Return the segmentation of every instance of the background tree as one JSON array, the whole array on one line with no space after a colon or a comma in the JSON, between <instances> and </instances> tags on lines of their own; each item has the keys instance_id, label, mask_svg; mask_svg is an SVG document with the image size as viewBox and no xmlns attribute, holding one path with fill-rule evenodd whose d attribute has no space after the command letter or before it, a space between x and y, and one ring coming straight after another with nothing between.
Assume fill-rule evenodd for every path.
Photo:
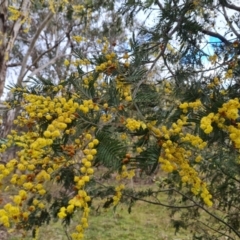
<instances>
[{"instance_id":1,"label":"background tree","mask_svg":"<svg viewBox=\"0 0 240 240\"><path fill-rule=\"evenodd\" d=\"M57 84L68 75L69 67L67 63L63 68L63 61L71 62L73 60L73 50L80 52L84 56L87 52L91 52L96 55L99 51L96 47L96 40L106 35L110 42L115 43L118 35L118 42L121 42L121 23L120 18L116 15L113 3L104 4L100 1L96 3L77 1L69 3L64 3L58 0L53 6L53 2L37 1L19 1L15 2L7 1L2 1L1 4L1 58L0 68L1 70L1 82L0 95L2 96L5 87L16 85L17 86L25 85L29 77L37 76L45 81L51 80ZM16 114L13 110L4 115L4 127L1 132L1 136L4 137L8 134L12 127L12 122ZM101 19L99 15L107 17Z\"/></svg>"}]
</instances>

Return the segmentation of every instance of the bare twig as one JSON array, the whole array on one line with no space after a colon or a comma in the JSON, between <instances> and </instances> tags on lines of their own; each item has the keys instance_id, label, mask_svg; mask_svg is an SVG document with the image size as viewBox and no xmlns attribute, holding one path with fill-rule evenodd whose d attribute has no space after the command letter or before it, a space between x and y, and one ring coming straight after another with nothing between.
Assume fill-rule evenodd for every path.
<instances>
[{"instance_id":1,"label":"bare twig","mask_svg":"<svg viewBox=\"0 0 240 240\"><path fill-rule=\"evenodd\" d=\"M221 0L219 1L220 3L221 4L226 7L237 11L240 12L240 7L237 6L233 4L227 3L229 2L225 0Z\"/></svg>"},{"instance_id":2,"label":"bare twig","mask_svg":"<svg viewBox=\"0 0 240 240\"><path fill-rule=\"evenodd\" d=\"M157 4L162 11L163 9L163 7L160 1L158 0L155 1L156 6Z\"/></svg>"},{"instance_id":3,"label":"bare twig","mask_svg":"<svg viewBox=\"0 0 240 240\"><path fill-rule=\"evenodd\" d=\"M227 237L228 240L235 240L233 238L228 235L213 228L208 225L210 224L205 224L205 223L199 220L197 221L199 222L205 226L206 227L217 233L221 234L223 236Z\"/></svg>"},{"instance_id":4,"label":"bare twig","mask_svg":"<svg viewBox=\"0 0 240 240\"><path fill-rule=\"evenodd\" d=\"M121 195L129 197L135 200L144 202L155 205L163 206L169 208L176 208L180 209L187 208L195 207L197 205L193 204L195 205L180 206L176 206L165 204L160 202L160 200L156 201L158 202L151 201L141 198L128 194L127 193L123 191ZM108 187L98 181L95 180L95 182L102 186L102 187L107 188L108 188ZM156 193L158 192L154 192L152 193Z\"/></svg>"},{"instance_id":5,"label":"bare twig","mask_svg":"<svg viewBox=\"0 0 240 240\"><path fill-rule=\"evenodd\" d=\"M199 204L191 198L182 193L175 189L171 189L171 191L174 191L182 196L183 196L194 203L195 205L196 206L197 206L207 213L209 215L217 220L226 226L233 231L236 235L236 236L240 237L240 233L230 225L219 217L212 213L204 207L203 206Z\"/></svg>"},{"instance_id":6,"label":"bare twig","mask_svg":"<svg viewBox=\"0 0 240 240\"><path fill-rule=\"evenodd\" d=\"M229 25L229 26L234 34L239 38L240 38L240 35L237 31L232 24L233 23L229 20L225 7L222 7L223 11L224 15L223 13L224 17Z\"/></svg>"},{"instance_id":7,"label":"bare twig","mask_svg":"<svg viewBox=\"0 0 240 240\"><path fill-rule=\"evenodd\" d=\"M69 54L62 54L60 55L59 55L53 58L48 62L40 67L34 70L29 76L30 77L34 76L35 75L36 75L45 68L56 62L57 60L64 57L68 55Z\"/></svg>"},{"instance_id":8,"label":"bare twig","mask_svg":"<svg viewBox=\"0 0 240 240\"><path fill-rule=\"evenodd\" d=\"M30 68L35 65L43 56L51 51L59 45L62 40L63 39L60 40L50 48L45 51L37 57L34 61L31 66L28 67L28 69L32 69Z\"/></svg>"},{"instance_id":9,"label":"bare twig","mask_svg":"<svg viewBox=\"0 0 240 240\"><path fill-rule=\"evenodd\" d=\"M28 69L26 70L27 61L33 49L38 38L44 27L48 24L50 19L53 17L53 13L51 12L49 12L44 20L37 30L31 42L27 52L23 59L22 64L21 70L17 81L17 84L21 84L22 81L24 76L27 74L28 70Z\"/></svg>"},{"instance_id":10,"label":"bare twig","mask_svg":"<svg viewBox=\"0 0 240 240\"><path fill-rule=\"evenodd\" d=\"M219 39L227 45L229 45L232 43L229 41L221 35L217 33L207 30L203 29L200 29L199 31L205 34Z\"/></svg>"},{"instance_id":11,"label":"bare twig","mask_svg":"<svg viewBox=\"0 0 240 240\"><path fill-rule=\"evenodd\" d=\"M169 208L176 208L180 209L187 208L195 207L197 205L193 204L195 205L180 206L177 206L165 204L160 202L161 201L156 202L147 200L142 198L140 198L133 196L127 194L123 192L122 195L129 197L133 198L132 199L148 203L150 204L163 206Z\"/></svg>"}]
</instances>

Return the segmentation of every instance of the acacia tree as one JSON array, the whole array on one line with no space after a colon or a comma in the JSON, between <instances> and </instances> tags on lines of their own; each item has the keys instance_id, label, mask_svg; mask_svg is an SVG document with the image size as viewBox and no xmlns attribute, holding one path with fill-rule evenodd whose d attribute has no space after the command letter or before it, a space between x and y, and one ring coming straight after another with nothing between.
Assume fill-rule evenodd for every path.
<instances>
[{"instance_id":1,"label":"acacia tree","mask_svg":"<svg viewBox=\"0 0 240 240\"><path fill-rule=\"evenodd\" d=\"M192 201L195 206L182 212L183 221L175 221L176 226L195 226L194 238L213 239L218 238L233 231L237 235L227 236L234 239L239 237L239 218L238 214L239 204L237 193L239 186L239 163L238 136L239 81L238 77L239 33L239 6L229 1L187 1L179 3L178 1L154 1L138 2L134 4L130 1L126 1L122 10L130 20L134 12L142 10L156 16L154 23L151 27L143 26L140 32L140 36L147 36L148 40L140 47L140 51L149 53L150 48L157 57L150 57L149 62L152 68L158 64L162 75L156 79L159 83L164 79L168 80L166 92L172 91L170 109L174 106L170 123L183 114L188 117L188 124L182 132L194 133L195 136L200 136L202 140L208 142L206 151L201 153L203 160L197 166L203 177L209 181L212 195L218 204L213 211L206 210L209 215L208 224L204 223L199 216L201 206L196 207L196 201L185 192L185 182L180 190L173 187L181 180L188 183L188 178L172 174L172 179L160 179L159 184L161 188L165 186L169 192L173 202L178 204L179 196L188 204ZM173 104L173 99L181 101L179 112ZM181 139L190 141L196 147L197 141L188 136ZM172 153L168 161L172 162ZM131 8L130 15L127 9ZM177 209L172 208L174 213ZM171 84L173 89L169 90Z\"/></svg>"},{"instance_id":2,"label":"acacia tree","mask_svg":"<svg viewBox=\"0 0 240 240\"><path fill-rule=\"evenodd\" d=\"M220 239L224 237L236 240L239 236L239 200L237 192L239 188L239 122L238 54L239 50L238 27L239 7L227 1L171 1L124 1L119 9L119 13L125 14L127 24L134 23L135 13L140 12L156 16L150 27L143 24L140 29L134 31L129 47L129 53L121 53L106 39L94 45L102 50L94 54L90 52L83 55L82 50L75 47L74 56L69 66L70 74L61 81L39 81L32 79L25 88L12 88L13 98L8 104L12 108L20 107L19 114L15 120L18 130L12 132L2 141L1 148L2 153L12 146L18 146L17 155L6 164L0 165L0 178L4 186L12 187L14 191L12 202L6 203L0 211L0 220L6 228L15 224L18 228L35 230L52 219L61 219L65 225L72 224L73 215L78 216L79 221L71 235L72 239L83 239L84 229L88 227L88 219L90 206L96 197L106 197L103 207L115 206L121 201L129 202L131 208L133 202L151 196L155 197L152 203L171 208L173 214L180 211L181 219L172 218L175 228L188 227L192 231L195 239ZM136 168L147 174L154 173L158 167L168 175L160 174L155 183L159 186L159 191L135 191L126 188L126 178L132 178ZM97 177L98 167L103 165L111 172L117 172L117 179L121 183L116 187L104 186L103 180ZM221 21L227 21L226 28L216 31L218 18L211 14L221 14ZM163 203L155 196L164 192L169 194L169 203ZM52 188L60 189L57 193ZM208 223L201 221L207 218Z\"/></svg>"}]
</instances>

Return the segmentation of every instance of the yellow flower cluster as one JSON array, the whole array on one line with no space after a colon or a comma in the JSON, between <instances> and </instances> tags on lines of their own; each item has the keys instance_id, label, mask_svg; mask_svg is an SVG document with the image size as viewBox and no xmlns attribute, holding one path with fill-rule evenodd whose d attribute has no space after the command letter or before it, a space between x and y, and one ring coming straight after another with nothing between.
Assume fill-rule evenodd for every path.
<instances>
[{"instance_id":1,"label":"yellow flower cluster","mask_svg":"<svg viewBox=\"0 0 240 240\"><path fill-rule=\"evenodd\" d=\"M85 133L84 136L85 141L84 139L83 145L86 146L84 150L83 151L84 156L81 160L81 164L80 171L81 175L79 176L76 175L74 178L75 186L76 189L78 189L77 195L76 195L71 199L69 200L68 205L69 206L63 207L61 208L58 214L58 217L62 219L66 217L68 214L72 214L76 208L82 208L83 212L81 220L81 224L78 224L76 228L76 232L72 233L72 235L71 235L73 239L82 239L84 231L88 226L88 217L90 209L89 208L88 204L91 200L91 198L84 189L85 185L90 181L90 176L93 175L94 171L92 167L92 162L94 158L94 157L97 153L97 151L95 147L99 144L98 140L93 138L93 136L89 133Z\"/></svg>"},{"instance_id":2,"label":"yellow flower cluster","mask_svg":"<svg viewBox=\"0 0 240 240\"><path fill-rule=\"evenodd\" d=\"M164 92L168 94L171 93L172 93L172 88L169 82L165 82L165 85Z\"/></svg>"},{"instance_id":3,"label":"yellow flower cluster","mask_svg":"<svg viewBox=\"0 0 240 240\"><path fill-rule=\"evenodd\" d=\"M121 181L123 179L132 179L135 175L135 170L131 169L133 170L128 170L126 166L127 165L123 165L120 173L116 175L116 180ZM114 206L118 204L121 199L122 195L122 190L126 187L122 184L121 184L115 188L115 192L116 191L114 196L113 197L113 204Z\"/></svg>"},{"instance_id":4,"label":"yellow flower cluster","mask_svg":"<svg viewBox=\"0 0 240 240\"><path fill-rule=\"evenodd\" d=\"M167 47L166 45L167 50L174 54L175 52L174 48L173 47L170 43L167 43Z\"/></svg>"},{"instance_id":5,"label":"yellow flower cluster","mask_svg":"<svg viewBox=\"0 0 240 240\"><path fill-rule=\"evenodd\" d=\"M116 83L117 83L116 87L118 91L119 92L122 99L124 99L129 102L129 101L133 101L132 100L131 85L129 84L124 83L124 78L120 75L119 74L116 78Z\"/></svg>"},{"instance_id":6,"label":"yellow flower cluster","mask_svg":"<svg viewBox=\"0 0 240 240\"><path fill-rule=\"evenodd\" d=\"M155 127L156 121L148 123L147 124L148 129L152 132L154 136L159 137L163 136L162 135L162 133L159 128Z\"/></svg>"},{"instance_id":7,"label":"yellow flower cluster","mask_svg":"<svg viewBox=\"0 0 240 240\"><path fill-rule=\"evenodd\" d=\"M122 194L122 190L126 187L122 184L121 184L115 188L115 192L116 191L114 196L113 197L113 205L116 206L119 202L121 200Z\"/></svg>"},{"instance_id":8,"label":"yellow flower cluster","mask_svg":"<svg viewBox=\"0 0 240 240\"><path fill-rule=\"evenodd\" d=\"M98 111L99 111L99 108L97 104L93 103L92 99L88 99L90 100L84 100L82 105L81 103L79 106L79 110L80 110L84 113L86 114L87 113L91 110Z\"/></svg>"},{"instance_id":9,"label":"yellow flower cluster","mask_svg":"<svg viewBox=\"0 0 240 240\"><path fill-rule=\"evenodd\" d=\"M216 86L220 84L221 82L218 77L214 77L213 80L213 82Z\"/></svg>"},{"instance_id":10,"label":"yellow flower cluster","mask_svg":"<svg viewBox=\"0 0 240 240\"><path fill-rule=\"evenodd\" d=\"M191 157L192 153L192 152L181 147L176 143L172 142L171 140L167 140L166 142L162 144L163 149L163 153L162 154L159 158L159 162L161 163L161 167L164 171L169 173L174 171L178 171L183 183L186 183L192 186L191 191L196 195L201 194L201 196L203 200L208 206L212 206L211 196L208 191L205 183L203 183L199 177L197 172L194 168L189 165L189 158ZM196 161L200 161L201 160L199 156L197 156Z\"/></svg>"},{"instance_id":11,"label":"yellow flower cluster","mask_svg":"<svg viewBox=\"0 0 240 240\"><path fill-rule=\"evenodd\" d=\"M236 120L239 116L240 103L238 98L234 98L236 99L231 99L226 103L223 104L221 108L219 108L218 113L223 116L226 117L231 120Z\"/></svg>"},{"instance_id":12,"label":"yellow flower cluster","mask_svg":"<svg viewBox=\"0 0 240 240\"><path fill-rule=\"evenodd\" d=\"M125 124L127 128L128 129L133 132L140 129L140 128L145 129L147 128L145 127L147 127L145 123L141 121L133 119L134 118L127 118L126 120L126 124Z\"/></svg>"},{"instance_id":13,"label":"yellow flower cluster","mask_svg":"<svg viewBox=\"0 0 240 240\"><path fill-rule=\"evenodd\" d=\"M137 153L140 153L144 151L144 149L140 147L137 147L136 150Z\"/></svg>"},{"instance_id":14,"label":"yellow flower cluster","mask_svg":"<svg viewBox=\"0 0 240 240\"><path fill-rule=\"evenodd\" d=\"M187 123L187 117L182 115L180 120L179 118L169 129L163 125L157 133L155 126L153 129L154 122L148 125L149 130L154 131L154 136L158 138L161 137L157 144L162 147L161 154L159 157L159 161L161 165L161 169L166 172L170 173L174 171L178 171L183 183L191 185L191 191L196 195L201 194L202 199L208 206L212 205L211 199L211 195L209 194L205 183L202 182L198 175L197 171L189 164L190 160L195 158L195 162L199 162L202 160L202 156L198 155L194 157L192 151L184 147L183 143L188 142L194 147L200 150L206 147L206 143L198 136L193 135L189 133L184 134L183 128ZM190 108L200 107L201 105L200 101L197 101L190 104ZM178 142L174 142L170 139L178 134L179 138ZM189 104L186 106L189 107Z\"/></svg>"},{"instance_id":15,"label":"yellow flower cluster","mask_svg":"<svg viewBox=\"0 0 240 240\"><path fill-rule=\"evenodd\" d=\"M202 157L203 156L199 155L195 158L195 162L197 162L198 163L202 161Z\"/></svg>"},{"instance_id":16,"label":"yellow flower cluster","mask_svg":"<svg viewBox=\"0 0 240 240\"><path fill-rule=\"evenodd\" d=\"M210 207L211 207L213 203L211 199L212 199L212 196L207 189L206 184L204 183L202 183L201 189L202 189L201 193L201 197L206 205Z\"/></svg>"},{"instance_id":17,"label":"yellow flower cluster","mask_svg":"<svg viewBox=\"0 0 240 240\"><path fill-rule=\"evenodd\" d=\"M82 85L86 88L89 88L89 83L93 80L93 76L91 73L87 75L82 78L84 84Z\"/></svg>"},{"instance_id":18,"label":"yellow flower cluster","mask_svg":"<svg viewBox=\"0 0 240 240\"><path fill-rule=\"evenodd\" d=\"M203 117L200 122L200 126L204 131L207 134L211 133L213 129L212 125L211 125L213 121L214 115L214 113L210 113L209 115L208 113L208 116Z\"/></svg>"},{"instance_id":19,"label":"yellow flower cluster","mask_svg":"<svg viewBox=\"0 0 240 240\"><path fill-rule=\"evenodd\" d=\"M195 7L199 6L200 2L199 0L194 0L193 3L194 7Z\"/></svg>"},{"instance_id":20,"label":"yellow flower cluster","mask_svg":"<svg viewBox=\"0 0 240 240\"><path fill-rule=\"evenodd\" d=\"M9 6L8 9L10 13L9 21L10 20L14 21L18 20L21 16L21 12L18 10L13 6Z\"/></svg>"},{"instance_id":21,"label":"yellow flower cluster","mask_svg":"<svg viewBox=\"0 0 240 240\"><path fill-rule=\"evenodd\" d=\"M88 218L90 210L89 206L88 208L88 203L91 199L84 190L80 190L76 196L71 200L69 201L69 205L66 207L62 207L59 212L58 215L58 217L62 219L66 217L68 214L72 214L74 211L76 207L81 207L83 208L83 212L80 221L81 223L76 226L75 229L75 233L74 231L71 235L72 239L77 239L75 240L82 239L83 239L84 235L84 229L88 228Z\"/></svg>"},{"instance_id":22,"label":"yellow flower cluster","mask_svg":"<svg viewBox=\"0 0 240 240\"><path fill-rule=\"evenodd\" d=\"M196 110L200 108L202 105L201 101L199 100L201 99L198 99L194 102L189 102L188 104L189 108L192 108Z\"/></svg>"},{"instance_id":23,"label":"yellow flower cluster","mask_svg":"<svg viewBox=\"0 0 240 240\"><path fill-rule=\"evenodd\" d=\"M187 113L188 112L188 108L193 108L191 109L198 110L202 105L202 104L200 100L201 99L198 99L194 102L185 102L179 105L179 108L182 109L183 113Z\"/></svg>"},{"instance_id":24,"label":"yellow flower cluster","mask_svg":"<svg viewBox=\"0 0 240 240\"><path fill-rule=\"evenodd\" d=\"M113 52L112 52L108 54L105 54L106 61L95 67L95 70L99 72L104 72L109 75L116 69L117 65L118 64L116 59L114 58L116 58L116 54ZM104 48L103 52L107 51Z\"/></svg>"},{"instance_id":25,"label":"yellow flower cluster","mask_svg":"<svg viewBox=\"0 0 240 240\"><path fill-rule=\"evenodd\" d=\"M182 132L183 125L184 126L187 122L187 117L182 115L181 114L181 119L179 119L174 123L172 124L171 128L168 129L166 126L163 126L161 127L162 137L163 135L166 140L169 140L171 135L177 135L181 132Z\"/></svg>"},{"instance_id":26,"label":"yellow flower cluster","mask_svg":"<svg viewBox=\"0 0 240 240\"><path fill-rule=\"evenodd\" d=\"M234 147L240 149L240 124L238 124L238 127L236 127L232 126L232 125L228 127L228 130L230 138L234 144Z\"/></svg>"},{"instance_id":27,"label":"yellow flower cluster","mask_svg":"<svg viewBox=\"0 0 240 240\"><path fill-rule=\"evenodd\" d=\"M233 76L233 70L232 69L228 69L228 70L225 74L225 78L227 79L228 78L232 78Z\"/></svg>"},{"instance_id":28,"label":"yellow flower cluster","mask_svg":"<svg viewBox=\"0 0 240 240\"><path fill-rule=\"evenodd\" d=\"M23 203L27 198L27 194L26 191L22 190L20 190L18 195L13 196L13 200L15 204L8 203L6 204L5 205L3 209L0 209L0 223L4 225L6 228L10 227L11 222L18 223L22 221L26 221L28 219L29 213L30 212L25 211L21 211L21 207Z\"/></svg>"},{"instance_id":29,"label":"yellow flower cluster","mask_svg":"<svg viewBox=\"0 0 240 240\"><path fill-rule=\"evenodd\" d=\"M186 142L190 142L192 146L199 148L197 149L202 149L206 147L207 143L202 140L199 136L196 136L188 133L180 139L182 140L180 141Z\"/></svg>"},{"instance_id":30,"label":"yellow flower cluster","mask_svg":"<svg viewBox=\"0 0 240 240\"><path fill-rule=\"evenodd\" d=\"M184 114L185 113L189 112L186 110L188 110L188 106L189 106L187 102L185 102L181 104L180 103L179 108L183 110Z\"/></svg>"},{"instance_id":31,"label":"yellow flower cluster","mask_svg":"<svg viewBox=\"0 0 240 240\"><path fill-rule=\"evenodd\" d=\"M73 65L76 66L81 66L79 65L84 66L82 65L86 66L91 64L91 63L88 59L84 58L86 59L76 59L73 61L72 62Z\"/></svg>"},{"instance_id":32,"label":"yellow flower cluster","mask_svg":"<svg viewBox=\"0 0 240 240\"><path fill-rule=\"evenodd\" d=\"M187 118L188 117L182 116L182 119L178 119L177 121L173 123L170 129L169 129L165 126L160 127L162 128L155 127L156 123L156 121L151 121L153 122L147 123L148 130L149 129L152 133L153 135L158 138L163 137L168 140L169 138L170 140L170 135L174 135L178 134L182 131L182 127L186 124Z\"/></svg>"},{"instance_id":33,"label":"yellow flower cluster","mask_svg":"<svg viewBox=\"0 0 240 240\"><path fill-rule=\"evenodd\" d=\"M101 116L101 120L104 122L107 122L111 120L112 119L112 115L110 114L104 114Z\"/></svg>"},{"instance_id":34,"label":"yellow flower cluster","mask_svg":"<svg viewBox=\"0 0 240 240\"><path fill-rule=\"evenodd\" d=\"M53 0L50 0L49 3L49 8L52 13L56 13L56 5L55 5Z\"/></svg>"},{"instance_id":35,"label":"yellow flower cluster","mask_svg":"<svg viewBox=\"0 0 240 240\"><path fill-rule=\"evenodd\" d=\"M85 40L86 39L80 36L73 36L73 38L72 36L73 40L77 42L78 43L79 43Z\"/></svg>"},{"instance_id":36,"label":"yellow flower cluster","mask_svg":"<svg viewBox=\"0 0 240 240\"><path fill-rule=\"evenodd\" d=\"M19 207L13 206L13 205L9 203L4 206L4 209L0 209L0 213L1 217L0 218L0 222L6 227L10 227L10 221L8 220L13 219L14 219L16 223L20 221L19 217L20 219L20 212L21 214Z\"/></svg>"},{"instance_id":37,"label":"yellow flower cluster","mask_svg":"<svg viewBox=\"0 0 240 240\"><path fill-rule=\"evenodd\" d=\"M201 119L201 123L200 127L203 129L206 134L211 133L213 129L212 124L213 122L217 123L217 126L222 129L228 132L230 138L234 144L235 149L236 148L240 148L240 142L239 138L240 130L240 124L235 121L239 118L239 115L240 103L238 98L234 98L236 99L231 99L227 102L222 105L222 107L218 109L218 113L214 114L215 113L211 113Z\"/></svg>"},{"instance_id":38,"label":"yellow flower cluster","mask_svg":"<svg viewBox=\"0 0 240 240\"><path fill-rule=\"evenodd\" d=\"M75 118L75 113L79 108L81 111L81 106L72 99L67 100L63 97L56 97L52 100L50 97L46 97L28 94L24 94L24 98L26 102L30 102L25 107L26 113L31 117L28 119L23 119L26 124L32 124L38 119L44 119L51 121L43 135L47 139L40 138L36 139L35 143L33 143L32 148L37 147L40 143L40 148L51 144L48 139L54 139L61 136L62 133L66 130L68 126ZM57 116L55 115L59 116L53 120L53 116ZM21 114L24 116L25 113ZM17 121L14 123L18 123Z\"/></svg>"},{"instance_id":39,"label":"yellow flower cluster","mask_svg":"<svg viewBox=\"0 0 240 240\"><path fill-rule=\"evenodd\" d=\"M121 173L116 176L116 179L119 180L129 178L127 179L132 179L135 175L135 171L133 170L128 170L126 166L127 165L123 165L121 171Z\"/></svg>"},{"instance_id":40,"label":"yellow flower cluster","mask_svg":"<svg viewBox=\"0 0 240 240\"><path fill-rule=\"evenodd\" d=\"M67 68L70 64L70 61L67 59L64 60L64 64Z\"/></svg>"},{"instance_id":41,"label":"yellow flower cluster","mask_svg":"<svg viewBox=\"0 0 240 240\"><path fill-rule=\"evenodd\" d=\"M77 13L81 13L84 9L84 5L77 4L79 5L72 5L74 11L77 15Z\"/></svg>"},{"instance_id":42,"label":"yellow flower cluster","mask_svg":"<svg viewBox=\"0 0 240 240\"><path fill-rule=\"evenodd\" d=\"M21 6L19 6L19 3L15 1L16 2L11 2L15 4L15 6L10 6L9 5L8 10L10 14L9 19L11 21L19 21L22 26L22 28L25 33L28 32L29 28L30 28L31 18L29 16L29 11L21 11ZM8 58L7 54L6 57Z\"/></svg>"},{"instance_id":43,"label":"yellow flower cluster","mask_svg":"<svg viewBox=\"0 0 240 240\"><path fill-rule=\"evenodd\" d=\"M110 43L106 37L103 37L103 40L101 40L98 42L103 44L102 51L103 54L107 54L108 51L110 46Z\"/></svg>"},{"instance_id":44,"label":"yellow flower cluster","mask_svg":"<svg viewBox=\"0 0 240 240\"><path fill-rule=\"evenodd\" d=\"M92 100L86 100L81 104L76 103L74 98L66 99L58 95L52 99L50 97L38 96L30 94L23 94L24 101L23 110L15 123L21 126L27 127L29 131L16 133L18 132L13 131L8 135L6 144L1 144L1 151L4 151L13 144L17 144L20 148L17 153L17 158L9 161L6 165L0 163L0 181L8 176L13 187L20 190L18 195L13 196L12 202L0 209L0 223L7 227L13 223L17 223L21 221L27 221L30 214L38 209L44 209L47 203L45 199L45 195L49 188L48 182L54 179L59 180L60 176L57 175L59 170L75 163L79 168L76 172L74 179L76 193L69 201L67 206L62 206L58 214L58 218L65 218L68 214L72 214L76 208L81 208L83 212L81 223L76 229L76 233L73 233L73 239L80 239L83 235L83 231L88 225L86 220L88 216L89 210L88 204L91 199L84 190L84 186L90 181L90 177L94 172L92 165L92 161L97 153L96 147L99 142L93 135L88 132L82 134L73 144L69 143L61 146L63 155L57 157L53 150L53 143L57 138L61 139L64 134L71 134L75 132L68 126L78 117L77 110L87 113L91 109L96 108ZM26 200L32 197L33 193L35 195L31 206L25 205ZM80 162L75 153L81 151L84 156ZM40 128L41 121L46 125L46 129L42 132ZM17 169L19 173L13 173Z\"/></svg>"},{"instance_id":45,"label":"yellow flower cluster","mask_svg":"<svg viewBox=\"0 0 240 240\"><path fill-rule=\"evenodd\" d=\"M227 102L223 104L221 108L219 108L218 113L217 115L223 116L220 118L225 120L225 118L229 120L231 124L228 126L222 124L218 127L225 129L227 131L228 131L230 139L231 139L234 144L234 147L239 149L240 147L240 140L239 136L240 132L240 124L238 123L236 123L236 121L239 117L239 112L240 106L239 99L238 98L232 99L231 99Z\"/></svg>"},{"instance_id":46,"label":"yellow flower cluster","mask_svg":"<svg viewBox=\"0 0 240 240\"><path fill-rule=\"evenodd\" d=\"M125 59L124 65L127 69L130 65L129 60L128 62L129 56L127 52L125 53L124 54L122 58Z\"/></svg>"},{"instance_id":47,"label":"yellow flower cluster","mask_svg":"<svg viewBox=\"0 0 240 240\"><path fill-rule=\"evenodd\" d=\"M23 174L19 175L17 174L13 174L10 180L11 183L21 188L18 194L12 197L13 204L8 202L4 207L4 208L0 210L2 217L0 221L5 227L10 226L11 222L17 223L21 221L27 221L30 213L35 210L35 206L29 206L28 210L24 211L25 206L24 201L29 197L29 193L39 194L40 196L45 194L47 192L44 188L42 183L50 180L50 175L46 171L42 170L37 175L33 173L34 174ZM0 167L0 171L2 176L1 178L8 176L12 171L12 167L16 164L16 160L12 159L6 166L2 165ZM33 201L34 205L37 205L37 207L42 209L46 206L41 202ZM27 171L27 168L21 163L17 165L18 169L23 171ZM31 165L35 166L32 163Z\"/></svg>"},{"instance_id":48,"label":"yellow flower cluster","mask_svg":"<svg viewBox=\"0 0 240 240\"><path fill-rule=\"evenodd\" d=\"M215 54L210 56L208 57L210 58L208 58L211 63L214 64L215 64L218 58L219 57Z\"/></svg>"}]
</instances>

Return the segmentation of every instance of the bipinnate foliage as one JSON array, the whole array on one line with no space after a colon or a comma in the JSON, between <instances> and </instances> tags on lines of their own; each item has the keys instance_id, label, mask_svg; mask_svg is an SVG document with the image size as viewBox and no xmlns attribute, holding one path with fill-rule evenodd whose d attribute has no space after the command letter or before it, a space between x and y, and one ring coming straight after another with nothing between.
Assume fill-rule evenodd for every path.
<instances>
[{"instance_id":1,"label":"bipinnate foliage","mask_svg":"<svg viewBox=\"0 0 240 240\"><path fill-rule=\"evenodd\" d=\"M97 148L97 156L95 160L95 164L100 164L110 169L114 170L118 170L122 164L122 160L126 154L127 148L127 146L117 139L112 137L110 137L109 131L99 131L96 136L100 143Z\"/></svg>"}]
</instances>

